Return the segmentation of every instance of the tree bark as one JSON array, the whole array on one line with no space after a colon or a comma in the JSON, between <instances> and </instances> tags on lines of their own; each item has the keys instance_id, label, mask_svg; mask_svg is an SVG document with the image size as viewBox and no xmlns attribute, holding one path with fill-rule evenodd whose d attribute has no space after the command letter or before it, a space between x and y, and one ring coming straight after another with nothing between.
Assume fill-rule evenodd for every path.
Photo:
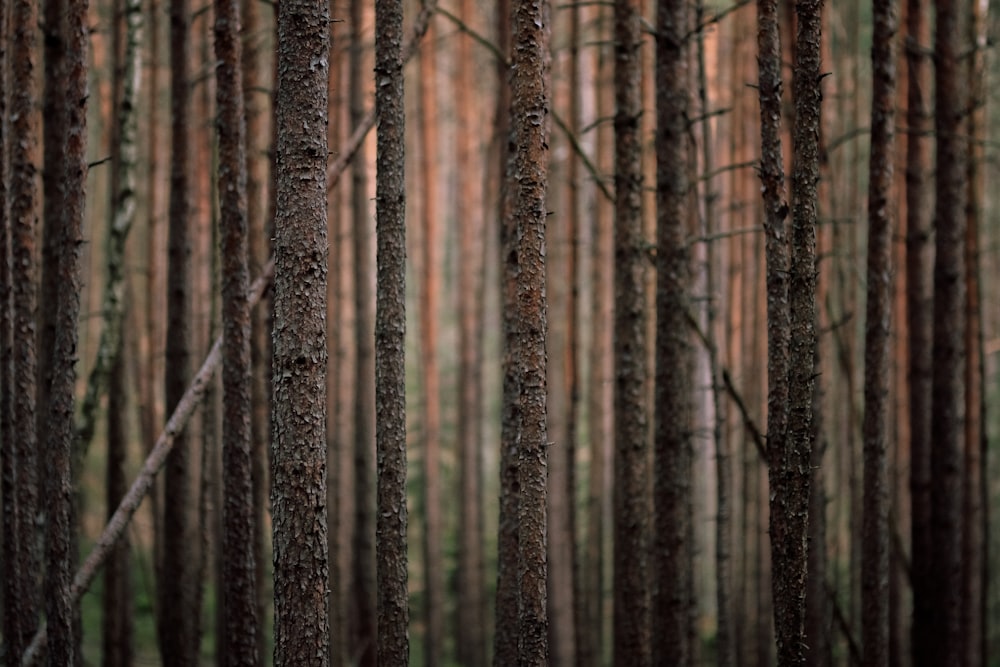
<instances>
[{"instance_id":1,"label":"tree bark","mask_svg":"<svg viewBox=\"0 0 1000 667\"><path fill-rule=\"evenodd\" d=\"M326 665L329 659L329 636L327 603L328 557L326 506L326 297L327 261L326 186L327 137L327 70L329 59L329 10L325 3L284 1L278 16L277 157L275 240L275 312L273 378L274 411L273 415L272 510L274 527L275 665Z\"/></svg>"},{"instance_id":2,"label":"tree bark","mask_svg":"<svg viewBox=\"0 0 1000 667\"><path fill-rule=\"evenodd\" d=\"M966 310L965 409L966 415L963 452L962 547L962 592L963 662L966 667L981 667L987 654L984 650L984 637L987 620L984 616L986 542L984 516L986 504L983 496L986 477L985 455L987 439L985 435L986 414L985 410L982 299L980 277L980 210L982 195L983 131L985 123L985 48L987 44L986 11L989 5L978 1L970 4L969 41L974 49L967 63L969 82L968 130L967 197L965 206L966 230L964 246L966 269Z\"/></svg>"},{"instance_id":3,"label":"tree bark","mask_svg":"<svg viewBox=\"0 0 1000 667\"><path fill-rule=\"evenodd\" d=\"M56 32L64 50L53 80L47 80L50 95L57 97L58 116L65 125L46 134L48 139L56 139L61 150L58 159L47 153L46 171L59 179L52 199L46 205L54 209L57 256L54 347L51 351L51 382L48 400L44 466L46 471L44 486L47 514L45 613L54 638L49 647L48 660L50 665L74 665L82 662L80 640L76 619L78 613L70 592L72 574L77 558L76 515L74 487L75 395L78 330L82 286L81 253L86 196L87 156L87 49L89 38L87 19L88 4L85 0L62 8L56 24L47 28Z\"/></svg>"},{"instance_id":4,"label":"tree bark","mask_svg":"<svg viewBox=\"0 0 1000 667\"><path fill-rule=\"evenodd\" d=\"M354 483L355 487L354 509L355 513L352 554L353 562L351 617L353 621L351 656L358 660L361 667L374 667L377 641L376 621L375 488L375 433L374 297L372 287L372 233L370 223L367 166L363 156L354 162L352 170L352 214L354 223L356 382ZM362 31L365 3L361 0L352 0L350 8L351 29L349 86L351 126L358 127L364 116L365 88L363 84L364 52Z\"/></svg>"},{"instance_id":5,"label":"tree bark","mask_svg":"<svg viewBox=\"0 0 1000 667\"><path fill-rule=\"evenodd\" d=\"M407 566L407 540L405 338L406 313L405 308L405 123L402 60L401 56L403 12L401 0L377 0L375 5L376 25L375 61L377 136L376 219L377 223L377 300L375 338L376 383L377 503L376 541L378 609L378 664L401 665L409 662Z\"/></svg>"},{"instance_id":6,"label":"tree bark","mask_svg":"<svg viewBox=\"0 0 1000 667\"><path fill-rule=\"evenodd\" d=\"M518 416L518 482L520 497L517 515L518 531L518 664L526 667L547 665L549 657L546 588L547 577L546 536L547 511L546 354L545 234L550 100L550 9L547 0L514 0L510 17L513 49L511 80L511 135L514 149L507 183L511 190L511 213L516 231L513 260L516 264L516 293L513 301L514 317L519 334L509 351L519 375L520 405Z\"/></svg>"},{"instance_id":7,"label":"tree bark","mask_svg":"<svg viewBox=\"0 0 1000 667\"><path fill-rule=\"evenodd\" d=\"M898 21L897 9L894 0L879 0L873 4L874 31L871 54L873 71L871 122L872 132L869 171L868 212L869 217L865 348L864 413L864 466L862 552L862 641L865 667L888 667L889 659L890 487L888 470L890 333L892 286L891 238L893 226L892 193L894 174L895 98L896 80L895 37Z\"/></svg>"},{"instance_id":8,"label":"tree bark","mask_svg":"<svg viewBox=\"0 0 1000 667\"><path fill-rule=\"evenodd\" d=\"M659 0L657 15L656 67L657 113L656 155L657 159L656 334L654 468L654 558L652 564L653 582L653 664L693 665L695 647L690 644L691 624L690 608L693 590L691 566L692 492L692 383L693 355L688 333L690 270L685 216L689 198L687 160L688 57L687 53L688 17L686 0Z\"/></svg>"},{"instance_id":9,"label":"tree bark","mask_svg":"<svg viewBox=\"0 0 1000 667\"><path fill-rule=\"evenodd\" d=\"M932 343L931 238L932 189L929 182L931 114L928 106L932 89L930 59L925 52L931 40L926 0L908 0L906 7L907 108L905 122L910 131L906 134L906 328L909 352L907 382L909 387L910 519L913 595L912 654L915 667L930 667L933 612L931 565L931 444L930 431L932 366L931 347Z\"/></svg>"},{"instance_id":10,"label":"tree bark","mask_svg":"<svg viewBox=\"0 0 1000 667\"><path fill-rule=\"evenodd\" d=\"M642 173L640 123L641 103L640 98L639 15L636 3L629 0L618 0L615 4L614 26L615 62L615 237L614 362L615 374L614 411L615 416L613 584L614 597L613 654L615 664L651 665L650 644L651 640L647 552L649 503L648 498L649 470L647 441L648 421L646 398L647 316L644 294L645 272L645 242L642 235Z\"/></svg>"},{"instance_id":11,"label":"tree bark","mask_svg":"<svg viewBox=\"0 0 1000 667\"><path fill-rule=\"evenodd\" d=\"M255 539L251 445L251 323L248 299L248 216L246 178L246 129L244 111L242 75L242 50L239 0L216 0L215 7L216 100L219 161L218 188L220 195L220 249L222 277L223 352L222 535L222 626L219 630L220 649L228 665L254 665L258 662Z\"/></svg>"},{"instance_id":12,"label":"tree bark","mask_svg":"<svg viewBox=\"0 0 1000 667\"><path fill-rule=\"evenodd\" d=\"M190 13L188 0L170 0L171 129L170 205L168 240L167 313L167 339L165 383L165 401L170 411L176 406L188 385L192 329L190 322L191 298L190 181L191 163L188 153L191 149L189 120L191 96L189 76L190 58ZM160 650L164 663L181 667L195 664L197 651L193 607L195 596L195 560L192 556L192 530L190 524L190 454L189 439L184 432L178 434L165 476L163 578L157 583L160 596L159 619Z\"/></svg>"},{"instance_id":13,"label":"tree bark","mask_svg":"<svg viewBox=\"0 0 1000 667\"><path fill-rule=\"evenodd\" d=\"M38 123L36 111L36 47L37 3L33 0L19 0L10 6L11 52L21 56L10 58L9 157L10 162L9 185L11 252L11 299L13 334L11 441L4 441L4 563L19 576L5 577L4 638L7 664L17 666L37 626L41 600L36 573L40 572L41 554L36 544L36 513L38 509L38 463L35 421L36 357L35 326L36 292L36 233L40 196L36 182L35 161L38 155Z\"/></svg>"},{"instance_id":14,"label":"tree bark","mask_svg":"<svg viewBox=\"0 0 1000 667\"><path fill-rule=\"evenodd\" d=\"M9 6L5 4L0 10L0 387L12 387L13 359L12 282L10 192L8 186L10 145L8 125L8 103L9 87L8 49L10 18ZM0 488L2 507L2 525L1 558L4 563L14 562L17 556L11 544L16 544L16 530L14 482L17 470L14 464L13 433L14 416L12 391L6 390L0 395ZM17 591L16 577L6 577L0 590L0 603L3 607L2 629L5 637L11 637L12 623L17 623L17 617L7 613L9 596Z\"/></svg>"},{"instance_id":15,"label":"tree bark","mask_svg":"<svg viewBox=\"0 0 1000 667\"><path fill-rule=\"evenodd\" d=\"M934 52L935 74L935 114L936 162L934 223L935 243L931 410L930 434L931 508L931 543L932 615L930 647L932 664L943 665L960 656L964 642L961 619L962 599L962 483L965 404L966 269L964 255L967 224L965 215L968 141L964 136L968 96L963 57L965 32L961 28L963 10L952 3L938 1L936 5Z\"/></svg>"}]
</instances>

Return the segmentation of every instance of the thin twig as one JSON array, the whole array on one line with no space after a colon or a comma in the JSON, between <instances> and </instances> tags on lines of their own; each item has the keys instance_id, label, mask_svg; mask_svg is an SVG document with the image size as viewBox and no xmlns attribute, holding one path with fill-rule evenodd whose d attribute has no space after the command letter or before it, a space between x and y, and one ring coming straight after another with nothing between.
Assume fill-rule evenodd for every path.
<instances>
[{"instance_id":1,"label":"thin twig","mask_svg":"<svg viewBox=\"0 0 1000 667\"><path fill-rule=\"evenodd\" d=\"M597 168L592 162L577 139L556 111L553 108L552 113L553 119L566 136L575 152L580 158L586 168L591 174L598 187L603 193L609 202L614 203L615 198L603 181Z\"/></svg>"}]
</instances>

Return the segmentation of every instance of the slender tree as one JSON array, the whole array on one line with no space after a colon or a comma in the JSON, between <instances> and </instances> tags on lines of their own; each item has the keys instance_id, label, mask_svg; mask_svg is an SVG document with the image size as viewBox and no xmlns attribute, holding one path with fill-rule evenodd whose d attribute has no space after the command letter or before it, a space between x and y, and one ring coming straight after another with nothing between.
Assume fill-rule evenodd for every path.
<instances>
[{"instance_id":1,"label":"slender tree","mask_svg":"<svg viewBox=\"0 0 1000 667\"><path fill-rule=\"evenodd\" d=\"M656 149L657 164L656 348L655 391L656 418L654 436L654 539L652 624L658 631L653 634L653 663L683 666L693 664L695 648L690 640L692 587L691 554L692 393L693 354L688 335L688 293L690 289L689 251L686 236L686 208L689 201L687 166L688 53L688 6L686 0L659 0L657 14L656 64L657 118Z\"/></svg>"},{"instance_id":2,"label":"slender tree","mask_svg":"<svg viewBox=\"0 0 1000 667\"><path fill-rule=\"evenodd\" d=\"M220 195L220 249L222 276L223 351L222 542L222 608L223 624L220 629L221 651L229 665L253 665L257 663L257 605L254 551L255 538L251 446L251 368L247 206L246 175L246 140L242 77L242 52L239 0L217 0L215 7L214 41L216 58L217 128L219 152L218 191Z\"/></svg>"},{"instance_id":3,"label":"slender tree","mask_svg":"<svg viewBox=\"0 0 1000 667\"><path fill-rule=\"evenodd\" d=\"M965 32L961 29L964 9L952 3L937 1L934 46L935 96L934 127L936 146L934 229L935 243L930 452L932 621L930 651L932 664L946 664L961 653L964 642L961 620L962 598L961 528L962 495L961 491L965 412L965 313L966 295L964 250L967 224L965 215L967 166L967 141L964 137L968 95L963 59Z\"/></svg>"},{"instance_id":4,"label":"slender tree","mask_svg":"<svg viewBox=\"0 0 1000 667\"><path fill-rule=\"evenodd\" d=\"M190 12L188 0L170 0L171 157L168 244L166 368L165 375L165 399L169 411L175 407L184 393L190 377L190 350L192 331L190 323L191 297L190 183L191 175L189 114L191 106L190 65ZM182 666L195 664L197 630L194 624L195 572L190 521L190 454L189 439L185 433L179 433L165 474L164 549L161 579L158 583L160 606L158 611L160 650L164 663Z\"/></svg>"},{"instance_id":5,"label":"slender tree","mask_svg":"<svg viewBox=\"0 0 1000 667\"><path fill-rule=\"evenodd\" d=\"M59 197L46 203L59 213L55 231L58 254L56 313L48 410L47 441L44 445L45 485L47 516L45 613L54 640L49 643L48 660L50 665L71 665L79 662L80 640L75 621L75 605L70 590L72 573L77 559L76 518L73 473L75 434L75 393L80 297L82 289L81 252L86 195L87 157L87 73L89 32L87 22L88 3L84 0L66 7L55 26L49 24L48 29L57 32L66 51L55 81L47 81L48 86L58 89L59 116L66 125L46 138L58 138L63 150L58 164L46 162L46 170L57 170L59 183L55 190Z\"/></svg>"},{"instance_id":6,"label":"slender tree","mask_svg":"<svg viewBox=\"0 0 1000 667\"><path fill-rule=\"evenodd\" d=\"M376 616L375 493L374 430L375 426L374 299L371 280L373 251L369 207L367 165L363 156L352 164L352 204L354 251L356 388L354 460L354 519L352 555L352 593L351 598L352 646L348 655L357 656L361 667L374 667L376 652ZM352 128L360 125L365 116L363 20L366 3L361 0L352 0L350 7L350 66L349 77L350 117Z\"/></svg>"},{"instance_id":7,"label":"slender tree","mask_svg":"<svg viewBox=\"0 0 1000 667\"><path fill-rule=\"evenodd\" d=\"M4 563L17 576L5 577L4 606L4 640L7 664L17 666L37 626L40 603L40 593L36 575L40 570L41 558L36 539L36 514L38 503L37 443L35 425L36 350L35 335L36 277L35 242L40 196L35 180L38 149L36 102L36 60L31 57L11 57L9 124L11 271L12 345L13 351L11 392L12 418L9 444L4 442ZM10 5L11 53L32 54L36 43L37 3L33 0L20 0Z\"/></svg>"},{"instance_id":8,"label":"slender tree","mask_svg":"<svg viewBox=\"0 0 1000 667\"><path fill-rule=\"evenodd\" d=\"M643 176L641 171L639 21L638 6L633 0L617 0L614 12L615 78L615 234L614 366L615 372L614 412L615 416L613 584L614 597L613 652L615 664L651 665L650 643L651 639L646 549L649 507L647 492L649 478L647 441L648 421L646 403L647 314L643 292L646 259L642 229L642 198Z\"/></svg>"},{"instance_id":9,"label":"slender tree","mask_svg":"<svg viewBox=\"0 0 1000 667\"><path fill-rule=\"evenodd\" d=\"M544 0L514 0L510 17L513 52L511 76L511 134L513 149L508 175L511 198L511 214L516 231L513 259L516 263L516 291L513 301L513 314L519 334L509 352L517 368L520 390L518 429L518 483L520 494L517 516L518 532L518 665L548 665L548 621L546 611L546 516L547 512L546 359L545 233L550 99L550 37L551 21L549 3ZM514 619L498 619L498 622L514 622Z\"/></svg>"},{"instance_id":10,"label":"slender tree","mask_svg":"<svg viewBox=\"0 0 1000 667\"><path fill-rule=\"evenodd\" d=\"M926 51L929 46L930 34L926 0L907 0L905 50L907 71L906 142L906 268L906 333L909 353L907 379L909 389L910 519L913 596L912 656L917 667L930 665L933 615L931 564L931 456L930 452L932 305L930 240L933 190L929 183L931 116L929 109L932 82L930 60Z\"/></svg>"},{"instance_id":11,"label":"slender tree","mask_svg":"<svg viewBox=\"0 0 1000 667\"><path fill-rule=\"evenodd\" d=\"M330 57L328 4L299 0L282 3L278 18L278 74L276 105L277 139L275 245L274 344L273 379L274 410L272 421L274 438L272 468L273 482L271 497L274 529L275 665L326 665L330 657L327 601L328 561L326 506L326 291L327 269L326 179L327 143L327 69Z\"/></svg>"},{"instance_id":12,"label":"slender tree","mask_svg":"<svg viewBox=\"0 0 1000 667\"><path fill-rule=\"evenodd\" d=\"M403 665L409 662L407 569L406 408L405 373L405 184L404 175L405 145L402 40L403 9L401 0L377 0L375 5L376 21L375 63L377 134L378 139L376 189L377 247L376 375L377 510L376 534L378 621L377 663Z\"/></svg>"},{"instance_id":13,"label":"slender tree","mask_svg":"<svg viewBox=\"0 0 1000 667\"><path fill-rule=\"evenodd\" d=\"M517 272L516 253L516 221L510 211L513 202L512 157L513 139L511 124L511 88L508 82L509 70L506 62L497 62L498 91L494 119L496 154L502 176L498 204L503 345L501 441L499 482L500 488L498 527L496 598L493 667L515 664L518 659L518 629L515 620L518 616L517 562L519 547L518 515L520 498L518 473L520 390L520 378L514 352L519 336L518 322L515 316L515 304ZM497 0L495 15L498 47L505 57L511 54L512 43L511 0Z\"/></svg>"},{"instance_id":14,"label":"slender tree","mask_svg":"<svg viewBox=\"0 0 1000 667\"><path fill-rule=\"evenodd\" d=\"M962 540L963 590L962 594L963 660L966 667L981 667L988 652L984 650L985 631L989 620L984 616L986 571L985 566L987 523L984 510L988 504L986 466L987 439L985 433L986 413L985 409L982 300L980 276L980 243L983 151L982 140L985 117L985 46L987 42L986 11L989 3L973 2L969 10L968 34L973 50L966 64L969 78L967 188L967 197L965 205L966 229L964 248L966 268L965 397L965 424L963 460Z\"/></svg>"},{"instance_id":15,"label":"slender tree","mask_svg":"<svg viewBox=\"0 0 1000 667\"><path fill-rule=\"evenodd\" d=\"M888 468L889 385L891 298L891 238L893 217L891 199L894 175L893 151L894 143L896 67L894 42L898 21L896 3L892 0L879 0L873 3L874 33L872 43L873 90L872 95L872 136L869 169L868 211L869 217L867 300L865 347L864 471L864 484L862 558L862 639L865 666L889 666L889 520L890 490Z\"/></svg>"},{"instance_id":16,"label":"slender tree","mask_svg":"<svg viewBox=\"0 0 1000 667\"><path fill-rule=\"evenodd\" d=\"M479 152L481 137L477 126L478 94L476 88L476 61L473 57L471 38L463 35L456 46L456 64L455 89L456 121L455 164L457 183L455 195L455 217L458 222L458 325L459 329L458 428L457 453L459 465L458 601L456 631L456 653L462 665L484 665L486 661L486 628L483 546L482 439L483 391L482 364L483 357L482 314L483 207L479 206L481 181ZM468 23L474 23L475 2L463 0L458 4L461 17Z\"/></svg>"},{"instance_id":17,"label":"slender tree","mask_svg":"<svg viewBox=\"0 0 1000 667\"><path fill-rule=\"evenodd\" d=\"M264 34L259 1L243 0L241 8L243 97L246 122L246 180L248 244L248 266L252 277L260 274L270 255L268 201L271 194L268 184L268 152L271 133L268 128L269 95L263 90L261 54L265 53ZM265 306L251 311L251 450L254 521L254 560L256 571L257 619L257 656L265 656L268 643L266 620L270 601L267 547L269 530L266 517L268 489L268 450L270 442L270 306Z\"/></svg>"},{"instance_id":18,"label":"slender tree","mask_svg":"<svg viewBox=\"0 0 1000 667\"><path fill-rule=\"evenodd\" d=\"M819 131L821 100L820 56L822 0L797 3L797 27L793 81L795 112L793 128L792 219L790 236L789 293L788 419L786 436L780 448L769 442L770 537L772 554L772 583L778 666L804 664L806 640L804 633L810 464L815 435L813 428L814 359L816 352L816 261L817 183L819 179Z\"/></svg>"},{"instance_id":19,"label":"slender tree","mask_svg":"<svg viewBox=\"0 0 1000 667\"><path fill-rule=\"evenodd\" d=\"M422 263L419 287L420 356L419 361L423 383L421 402L421 447L423 454L423 513L424 621L426 628L424 644L424 662L429 667L435 667L441 663L444 640L444 626L445 590L442 546L443 532L441 497L441 453L440 448L441 426L440 379L437 350L438 340L438 297L441 280L441 270L438 249L440 237L438 213L438 161L437 51L433 46L433 35L429 45L420 51L419 103L421 147L420 172L424 180L421 228L422 232L420 258ZM456 624L460 629L465 624L461 622ZM461 653L461 639L457 649Z\"/></svg>"}]
</instances>

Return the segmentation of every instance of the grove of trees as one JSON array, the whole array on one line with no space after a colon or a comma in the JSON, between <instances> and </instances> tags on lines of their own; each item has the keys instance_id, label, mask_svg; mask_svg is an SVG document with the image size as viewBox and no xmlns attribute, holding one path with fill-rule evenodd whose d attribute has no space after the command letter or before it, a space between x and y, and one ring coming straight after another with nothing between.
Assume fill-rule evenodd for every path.
<instances>
[{"instance_id":1,"label":"grove of trees","mask_svg":"<svg viewBox=\"0 0 1000 667\"><path fill-rule=\"evenodd\" d=\"M989 2L977 0L621 0L557 3L547 0L12 0L0 4L0 656L5 665L491 665L987 667L1000 664L1000 548L996 548L1000 437L1000 312L992 286L1000 284L999 114L990 92L1000 68L992 50L1000 23Z\"/></svg>"}]
</instances>

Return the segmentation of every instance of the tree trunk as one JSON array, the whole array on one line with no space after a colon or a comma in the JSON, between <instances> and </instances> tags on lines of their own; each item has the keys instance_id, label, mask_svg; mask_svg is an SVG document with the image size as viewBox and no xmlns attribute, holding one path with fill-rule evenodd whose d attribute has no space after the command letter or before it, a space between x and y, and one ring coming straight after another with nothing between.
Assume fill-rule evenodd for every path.
<instances>
[{"instance_id":1,"label":"tree trunk","mask_svg":"<svg viewBox=\"0 0 1000 667\"><path fill-rule=\"evenodd\" d=\"M513 49L511 81L511 134L514 150L508 174L508 186L511 190L511 213L516 229L513 260L516 264L516 283L513 315L519 334L509 352L516 365L520 395L518 418L518 482L520 497L517 515L518 533L518 664L526 667L547 665L549 658L546 588L547 583L546 536L547 513L546 354L545 234L550 100L550 9L547 0L514 0L510 17Z\"/></svg>"},{"instance_id":2,"label":"tree trunk","mask_svg":"<svg viewBox=\"0 0 1000 667\"><path fill-rule=\"evenodd\" d=\"M260 274L270 255L269 229L273 221L267 216L270 193L268 186L268 155L270 135L268 117L269 104L263 101L268 95L262 91L261 53L264 49L259 4L256 0L243 0L241 10L243 47L242 52L242 78L246 135L246 181L249 276L256 276ZM267 509L270 432L270 372L271 366L269 300L266 305L251 311L251 430L252 502L254 522L254 547L257 629L257 657L263 661L268 645L266 622L270 601Z\"/></svg>"},{"instance_id":3,"label":"tree trunk","mask_svg":"<svg viewBox=\"0 0 1000 667\"><path fill-rule=\"evenodd\" d=\"M878 0L873 7L874 32L872 46L873 87L871 116L872 132L869 174L868 213L869 217L865 348L864 417L864 472L862 550L862 640L865 667L888 667L889 658L890 488L888 471L889 385L891 300L891 241L893 218L891 198L894 178L895 92L896 86L895 37L899 20L894 0Z\"/></svg>"},{"instance_id":4,"label":"tree trunk","mask_svg":"<svg viewBox=\"0 0 1000 667\"><path fill-rule=\"evenodd\" d=\"M520 491L518 476L520 380L515 352L520 330L514 314L517 280L516 221L511 212L514 184L512 177L512 149L515 141L511 131L511 91L508 81L509 70L506 63L497 63L498 93L494 118L494 141L498 147L497 153L502 182L498 199L499 239L501 275L501 302L503 337L503 363L500 474L500 494L498 527L496 600L493 667L516 664L518 659L518 563L519 540L518 518ZM501 53L508 57L511 52L511 0L496 0L497 43Z\"/></svg>"},{"instance_id":5,"label":"tree trunk","mask_svg":"<svg viewBox=\"0 0 1000 667\"><path fill-rule=\"evenodd\" d=\"M964 252L967 225L965 216L968 140L964 137L967 106L967 80L963 59L965 33L961 28L963 10L952 3L938 1L936 5L934 53L935 73L935 118L936 157L934 222L935 244L931 409L931 546L932 614L930 649L932 664L943 665L960 656L964 642L961 620L962 598L962 474L965 413L965 373L966 293Z\"/></svg>"},{"instance_id":6,"label":"tree trunk","mask_svg":"<svg viewBox=\"0 0 1000 667\"><path fill-rule=\"evenodd\" d=\"M695 648L690 641L690 608L693 586L690 562L693 546L690 539L692 524L691 485L693 445L692 440L693 355L688 334L690 271L685 212L688 204L687 143L688 74L687 53L688 16L686 0L660 0L657 13L656 70L657 110L657 230L656 349L654 509L653 614L653 664L693 665Z\"/></svg>"},{"instance_id":7,"label":"tree trunk","mask_svg":"<svg viewBox=\"0 0 1000 667\"><path fill-rule=\"evenodd\" d=\"M222 266L223 353L222 536L222 601L223 626L217 629L221 652L229 665L255 665L258 660L256 567L251 445L251 324L248 300L248 225L246 175L246 132L243 97L239 0L217 0L215 4L214 45L218 63L216 71L219 161L218 190L220 194L220 251Z\"/></svg>"},{"instance_id":8,"label":"tree trunk","mask_svg":"<svg viewBox=\"0 0 1000 667\"><path fill-rule=\"evenodd\" d=\"M38 506L38 464L35 422L36 356L35 327L36 291L36 234L40 196L35 180L38 145L36 102L36 60L32 57L11 57L9 125L10 168L11 300L13 326L12 399L11 441L4 441L4 564L19 576L5 577L4 638L7 664L17 666L37 626L40 607L40 591L35 575L40 571L41 557L36 538L36 514ZM11 5L11 53L31 55L36 47L37 3L33 0L19 0Z\"/></svg>"},{"instance_id":9,"label":"tree trunk","mask_svg":"<svg viewBox=\"0 0 1000 667\"><path fill-rule=\"evenodd\" d=\"M651 664L650 643L651 639L647 551L649 503L648 498L649 470L646 364L647 354L646 324L647 316L644 294L646 255L642 227L642 176L640 122L641 104L640 100L639 15L635 1L619 0L615 4L614 32L615 56L615 240L614 359L615 377L614 410L615 418L613 582L614 600L613 637L613 660L615 664L628 664L643 667Z\"/></svg>"},{"instance_id":10,"label":"tree trunk","mask_svg":"<svg viewBox=\"0 0 1000 667\"><path fill-rule=\"evenodd\" d=\"M791 249L789 284L790 327L788 381L788 425L783 449L771 450L769 485L771 517L772 583L778 666L805 664L804 614L810 470L811 455L816 435L812 427L813 395L815 386L814 365L817 344L816 271L817 186L819 179L819 130L821 111L820 65L822 0L797 3L797 30L793 79L794 100Z\"/></svg>"},{"instance_id":11,"label":"tree trunk","mask_svg":"<svg viewBox=\"0 0 1000 667\"><path fill-rule=\"evenodd\" d=\"M483 209L480 205L482 177L480 171L480 135L477 131L478 109L475 74L476 62L473 56L471 38L463 34L456 45L455 103L456 107L456 179L455 218L458 222L458 305L459 347L458 412L459 506L458 561L457 656L460 664L474 666L486 664L484 561L483 557L482 452L483 359L482 310ZM459 5L460 16L469 23L474 23L475 4L470 0L462 0Z\"/></svg>"},{"instance_id":12,"label":"tree trunk","mask_svg":"<svg viewBox=\"0 0 1000 667\"><path fill-rule=\"evenodd\" d=\"M329 45L329 10L326 5L294 0L283 4L278 17L277 156L275 239L275 259L273 395L273 487L271 496L274 530L275 665L326 665L330 657L327 601L328 557L326 509L326 332L327 226L326 222L327 96Z\"/></svg>"},{"instance_id":13,"label":"tree trunk","mask_svg":"<svg viewBox=\"0 0 1000 667\"><path fill-rule=\"evenodd\" d=\"M441 427L440 376L437 359L438 333L438 299L441 281L440 258L438 252L440 241L438 213L438 152L437 55L432 34L428 44L420 53L419 107L421 144L420 169L423 181L422 236L419 255L421 263L419 291L420 352L419 361L422 381L421 420L422 427L420 441L423 457L424 492L423 497L424 526L422 550L424 573L424 622L426 626L424 642L424 660L426 667L436 667L441 664L444 645L444 620L445 592L442 542L443 532L441 499L440 450ZM464 624L464 615L459 611L459 635ZM462 643L459 637L457 651L462 656Z\"/></svg>"},{"instance_id":14,"label":"tree trunk","mask_svg":"<svg viewBox=\"0 0 1000 667\"><path fill-rule=\"evenodd\" d=\"M933 610L931 566L931 457L930 450L932 309L931 280L931 196L933 192L929 184L931 115L929 107L931 86L931 62L926 53L930 39L926 0L907 0L906 12L907 107L905 124L910 131L906 134L906 328L909 352L907 381L909 392L911 539L913 600L912 655L916 667L928 667L932 664Z\"/></svg>"},{"instance_id":15,"label":"tree trunk","mask_svg":"<svg viewBox=\"0 0 1000 667\"><path fill-rule=\"evenodd\" d=\"M12 285L10 194L8 187L10 143L8 133L8 50L10 18L9 6L5 4L0 10L0 387L12 387L13 359ZM17 470L14 464L13 433L13 399L11 390L4 390L0 395L0 485L2 509L2 539L0 543L0 562L9 563L18 556L11 546L16 531L14 483ZM17 590L16 577L6 577L0 590L0 605L4 610L1 627L5 637L11 637L12 622L17 623L17 617L7 614L9 595Z\"/></svg>"},{"instance_id":16,"label":"tree trunk","mask_svg":"<svg viewBox=\"0 0 1000 667\"><path fill-rule=\"evenodd\" d=\"M376 539L378 610L378 664L403 665L409 661L407 566L407 540L405 337L406 314L405 309L405 118L402 61L401 57L403 12L401 0L377 0L375 58L377 135L378 141L376 189L377 251L376 365L377 512Z\"/></svg>"},{"instance_id":17,"label":"tree trunk","mask_svg":"<svg viewBox=\"0 0 1000 667\"><path fill-rule=\"evenodd\" d=\"M55 25L49 25L48 29L55 32L63 51L56 70L48 73L46 97L53 96L63 125L46 133L48 139L55 139L60 150L58 156L46 152L46 171L58 180L45 207L54 217L53 233L58 262L54 276L56 288L53 349L44 353L50 356L51 381L48 394L46 440L42 445L44 454L44 493L47 519L45 585L45 615L52 634L48 652L49 664L70 665L82 663L74 600L70 593L71 579L77 558L76 513L73 483L75 428L75 393L80 297L82 289L81 252L86 195L87 157L87 46L89 41L86 1L60 8Z\"/></svg>"},{"instance_id":18,"label":"tree trunk","mask_svg":"<svg viewBox=\"0 0 1000 667\"><path fill-rule=\"evenodd\" d=\"M984 157L982 143L985 120L985 87L986 3L973 2L970 10L969 39L974 49L967 64L969 79L967 189L965 212L967 226L964 245L966 268L966 315L965 414L962 517L964 522L962 529L962 594L963 660L965 667L981 667L984 663L984 631L987 626L983 617L985 586L984 560L986 555L983 492L986 476L984 456L985 428L983 332L980 273L980 211L982 187L982 165Z\"/></svg>"},{"instance_id":19,"label":"tree trunk","mask_svg":"<svg viewBox=\"0 0 1000 667\"><path fill-rule=\"evenodd\" d=\"M190 13L188 0L170 0L170 38L172 151L170 175L170 200L167 291L167 333L165 399L169 410L174 410L189 382L191 330L190 320L191 302L190 180L191 164L189 157L191 92L189 76L190 58ZM195 563L192 546L193 535L190 523L190 451L188 435L179 433L165 473L164 540L162 578L158 585L160 595L159 620L160 651L165 664L184 666L195 664L197 652L193 605L195 597Z\"/></svg>"},{"instance_id":20,"label":"tree trunk","mask_svg":"<svg viewBox=\"0 0 1000 667\"><path fill-rule=\"evenodd\" d=\"M372 290L372 235L370 223L367 168L363 152L354 162L352 170L352 214L354 222L356 375L355 440L354 482L355 486L354 508L353 563L351 616L353 620L352 643L349 656L363 667L375 667L377 633L376 628L375 493L374 430L375 426L374 297ZM361 0L352 0L350 8L351 27L349 88L351 127L357 127L364 118L365 88L363 84L364 57L362 28L366 3Z\"/></svg>"}]
</instances>

